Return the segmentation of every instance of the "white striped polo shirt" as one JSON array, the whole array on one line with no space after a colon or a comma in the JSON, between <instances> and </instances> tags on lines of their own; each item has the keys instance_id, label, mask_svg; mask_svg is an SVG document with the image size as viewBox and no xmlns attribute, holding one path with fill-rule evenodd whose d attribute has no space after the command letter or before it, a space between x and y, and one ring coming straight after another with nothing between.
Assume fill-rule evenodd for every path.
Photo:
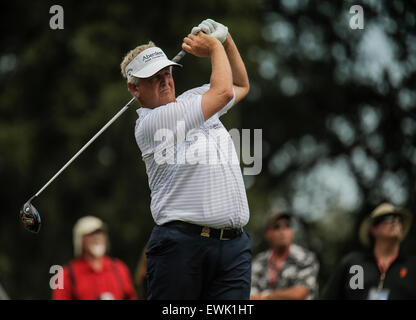
<instances>
[{"instance_id":1,"label":"white striped polo shirt","mask_svg":"<svg viewBox=\"0 0 416 320\"><path fill-rule=\"evenodd\" d=\"M151 192L151 213L156 224L161 225L174 220L179 220L195 224L216 228L236 228L245 226L249 219L249 210L244 183L236 151L231 137L219 119L221 115L225 114L235 101L235 91L234 98L221 110L205 122L201 106L202 95L209 89L209 84L189 90L177 97L176 101L153 109L141 108L137 110L139 117L136 122L135 131L135 137L142 154L142 158L145 163Z\"/></svg>"}]
</instances>

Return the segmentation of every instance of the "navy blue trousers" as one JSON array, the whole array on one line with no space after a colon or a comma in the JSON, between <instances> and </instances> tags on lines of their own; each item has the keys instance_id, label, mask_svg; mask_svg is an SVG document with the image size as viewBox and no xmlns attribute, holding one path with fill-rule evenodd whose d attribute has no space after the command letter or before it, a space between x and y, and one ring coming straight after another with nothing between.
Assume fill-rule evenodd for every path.
<instances>
[{"instance_id":1,"label":"navy blue trousers","mask_svg":"<svg viewBox=\"0 0 416 320\"><path fill-rule=\"evenodd\" d=\"M205 299L216 300L242 300L249 299L251 282L251 270L252 246L250 236L245 232L240 236L231 240L222 240L204 237L197 234L186 233L174 226L155 226L153 230L146 249L147 261L148 293L148 300L201 300Z\"/></svg>"}]
</instances>

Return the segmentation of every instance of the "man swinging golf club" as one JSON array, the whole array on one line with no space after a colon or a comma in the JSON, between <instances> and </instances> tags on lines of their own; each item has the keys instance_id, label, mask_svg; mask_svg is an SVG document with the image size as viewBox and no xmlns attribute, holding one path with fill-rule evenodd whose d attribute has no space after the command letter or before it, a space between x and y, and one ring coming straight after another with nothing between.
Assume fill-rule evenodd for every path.
<instances>
[{"instance_id":1,"label":"man swinging golf club","mask_svg":"<svg viewBox=\"0 0 416 320\"><path fill-rule=\"evenodd\" d=\"M245 66L227 27L208 18L192 29L192 33L185 37L182 46L183 50L197 57L210 57L212 67L210 83L187 91L176 98L172 67L179 64L167 59L163 51L152 43L138 47L128 53L121 64L122 73L127 80L128 89L141 104L135 129L135 137L145 162L151 193L151 211L156 225L153 230L147 246L148 299L248 299L250 291L251 249L251 240L243 230L249 219L249 211L245 189L239 164L234 161L237 156L233 147L231 160L218 162L203 161L229 151L223 141L232 143L231 137L219 119L224 114L235 104L246 96L249 90L249 82ZM199 146L205 151L198 155L198 161L187 161L190 151ZM173 133L160 138L161 131ZM171 154L173 161L161 161ZM179 138L183 133L187 139Z\"/></svg>"}]
</instances>

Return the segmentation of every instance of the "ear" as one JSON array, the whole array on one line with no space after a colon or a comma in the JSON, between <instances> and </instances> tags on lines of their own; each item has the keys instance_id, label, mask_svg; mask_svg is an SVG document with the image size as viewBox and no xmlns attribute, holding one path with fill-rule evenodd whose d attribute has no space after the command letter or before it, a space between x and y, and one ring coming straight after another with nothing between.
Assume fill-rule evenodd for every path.
<instances>
[{"instance_id":1,"label":"ear","mask_svg":"<svg viewBox=\"0 0 416 320\"><path fill-rule=\"evenodd\" d=\"M140 95L140 90L139 92L138 86L131 83L127 83L129 91L138 99L139 99Z\"/></svg>"}]
</instances>

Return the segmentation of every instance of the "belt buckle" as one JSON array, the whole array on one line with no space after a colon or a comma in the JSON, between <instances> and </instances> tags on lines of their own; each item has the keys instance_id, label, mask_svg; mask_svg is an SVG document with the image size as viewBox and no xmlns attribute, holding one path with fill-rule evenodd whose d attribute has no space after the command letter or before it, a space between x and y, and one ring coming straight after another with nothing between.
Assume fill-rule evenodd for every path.
<instances>
[{"instance_id":1,"label":"belt buckle","mask_svg":"<svg viewBox=\"0 0 416 320\"><path fill-rule=\"evenodd\" d=\"M203 227L201 232L200 235L204 237L210 237L210 228L208 227Z\"/></svg>"},{"instance_id":2,"label":"belt buckle","mask_svg":"<svg viewBox=\"0 0 416 320\"><path fill-rule=\"evenodd\" d=\"M220 240L230 240L230 238L227 238L223 237L223 234L225 229L221 229L220 236Z\"/></svg>"}]
</instances>

